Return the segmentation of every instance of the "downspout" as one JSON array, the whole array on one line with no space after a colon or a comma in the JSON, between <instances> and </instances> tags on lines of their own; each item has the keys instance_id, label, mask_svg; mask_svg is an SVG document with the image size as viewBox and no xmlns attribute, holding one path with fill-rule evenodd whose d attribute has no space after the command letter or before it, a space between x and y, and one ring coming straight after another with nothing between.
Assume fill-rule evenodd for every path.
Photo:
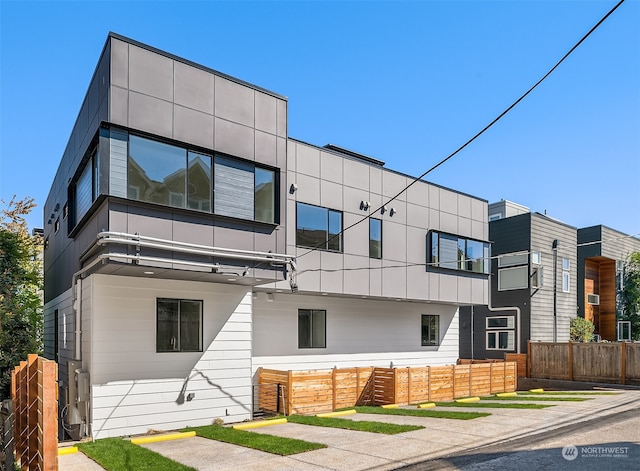
<instances>
[{"instance_id":1,"label":"downspout","mask_svg":"<svg viewBox=\"0 0 640 471\"><path fill-rule=\"evenodd\" d=\"M489 311L493 312L497 312L516 311L516 353L521 353L521 334L520 330L521 320L521 308L517 306L505 307L496 307L492 306L492 285L491 281L493 275L489 274L489 292L488 307Z\"/></svg>"}]
</instances>

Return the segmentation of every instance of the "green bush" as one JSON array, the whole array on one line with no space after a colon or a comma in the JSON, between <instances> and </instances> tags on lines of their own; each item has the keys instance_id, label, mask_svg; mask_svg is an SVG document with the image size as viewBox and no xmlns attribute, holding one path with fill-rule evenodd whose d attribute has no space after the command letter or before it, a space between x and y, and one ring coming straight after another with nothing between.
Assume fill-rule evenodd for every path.
<instances>
[{"instance_id":1,"label":"green bush","mask_svg":"<svg viewBox=\"0 0 640 471\"><path fill-rule=\"evenodd\" d=\"M570 320L570 340L577 342L589 342L593 339L594 328L595 328L593 323L581 317L577 317Z\"/></svg>"}]
</instances>

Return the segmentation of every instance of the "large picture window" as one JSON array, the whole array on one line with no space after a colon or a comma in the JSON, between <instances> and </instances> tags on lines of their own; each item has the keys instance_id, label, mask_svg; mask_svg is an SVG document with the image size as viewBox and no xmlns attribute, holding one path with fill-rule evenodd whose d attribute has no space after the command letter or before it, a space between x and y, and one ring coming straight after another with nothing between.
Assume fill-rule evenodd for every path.
<instances>
[{"instance_id":1,"label":"large picture window","mask_svg":"<svg viewBox=\"0 0 640 471\"><path fill-rule=\"evenodd\" d=\"M325 250L342 252L342 212L298 202L296 219L297 223L296 236L296 245L303 247L316 248Z\"/></svg>"},{"instance_id":2,"label":"large picture window","mask_svg":"<svg viewBox=\"0 0 640 471\"><path fill-rule=\"evenodd\" d=\"M489 258L490 248L489 243L461 237L455 235L432 231L430 234L431 246L429 253L429 262L432 267L443 268L454 270L485 274L489 274Z\"/></svg>"},{"instance_id":3,"label":"large picture window","mask_svg":"<svg viewBox=\"0 0 640 471\"><path fill-rule=\"evenodd\" d=\"M439 315L421 315L421 346L435 346L439 345Z\"/></svg>"},{"instance_id":4,"label":"large picture window","mask_svg":"<svg viewBox=\"0 0 640 471\"><path fill-rule=\"evenodd\" d=\"M130 134L129 140L127 171L127 195L129 199L180 208L185 208L237 218L274 224L278 222L277 173L273 170L257 166L254 163L219 154L210 155L177 146Z\"/></svg>"},{"instance_id":5,"label":"large picture window","mask_svg":"<svg viewBox=\"0 0 640 471\"><path fill-rule=\"evenodd\" d=\"M192 300L157 298L157 315L156 346L157 352L202 352L202 314L203 302L199 300Z\"/></svg>"},{"instance_id":6,"label":"large picture window","mask_svg":"<svg viewBox=\"0 0 640 471\"><path fill-rule=\"evenodd\" d=\"M298 314L298 348L326 348L326 310L304 309L299 309Z\"/></svg>"}]
</instances>

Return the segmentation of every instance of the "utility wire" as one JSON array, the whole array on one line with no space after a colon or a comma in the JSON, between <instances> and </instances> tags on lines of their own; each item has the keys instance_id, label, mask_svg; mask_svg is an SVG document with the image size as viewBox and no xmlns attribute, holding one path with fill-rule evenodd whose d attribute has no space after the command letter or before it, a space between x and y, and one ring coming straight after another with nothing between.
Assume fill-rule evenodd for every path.
<instances>
[{"instance_id":1,"label":"utility wire","mask_svg":"<svg viewBox=\"0 0 640 471\"><path fill-rule=\"evenodd\" d=\"M318 272L329 273L367 270L369 271L393 268L428 267L438 267L443 268L443 265L457 264L477 261L482 260L483 262L486 260L491 261L506 257L524 255L529 255L533 253L538 253L546 255L553 255L553 251L539 250L524 250L520 251L506 253L495 255L488 257L480 257L473 259L440 260L436 262L418 263L408 263L393 265L388 265L376 267L360 267L329 269L317 268L301 270L297 272L297 277L308 272ZM612 242L636 237L640 237L640 233L632 235L626 235L618 237L601 240L578 244L573 244L563 247L579 247L598 244L605 242ZM468 272L471 273L484 274L477 272Z\"/></svg>"},{"instance_id":2,"label":"utility wire","mask_svg":"<svg viewBox=\"0 0 640 471\"><path fill-rule=\"evenodd\" d=\"M335 238L340 237L343 233L366 220L371 218L373 214L377 212L396 199L417 182L422 180L427 175L451 159L488 130L516 106L536 88L568 58L605 20L626 0L621 0L603 17L539 80L521 96L481 130L456 150L416 178L402 190L374 211L332 236L327 241L312 248L297 257L299 259L319 249Z\"/></svg>"}]
</instances>

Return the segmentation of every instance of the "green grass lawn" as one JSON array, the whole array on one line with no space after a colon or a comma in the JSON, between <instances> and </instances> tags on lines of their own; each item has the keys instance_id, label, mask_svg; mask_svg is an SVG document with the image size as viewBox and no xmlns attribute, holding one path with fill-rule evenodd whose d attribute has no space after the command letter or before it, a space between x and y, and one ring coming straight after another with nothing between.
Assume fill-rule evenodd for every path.
<instances>
[{"instance_id":1,"label":"green grass lawn","mask_svg":"<svg viewBox=\"0 0 640 471\"><path fill-rule=\"evenodd\" d=\"M393 424L381 422L369 421L356 421L348 419L336 418L321 418L313 416L307 416L294 415L287 417L288 422L317 426L336 428L386 434L396 434L425 428L423 426L405 425Z\"/></svg>"},{"instance_id":2,"label":"green grass lawn","mask_svg":"<svg viewBox=\"0 0 640 471\"><path fill-rule=\"evenodd\" d=\"M326 448L326 445L301 440L270 435L242 430L237 430L227 427L215 425L188 428L181 431L195 431L198 436L210 439L224 442L283 456L295 454L322 448Z\"/></svg>"},{"instance_id":3,"label":"green grass lawn","mask_svg":"<svg viewBox=\"0 0 640 471\"><path fill-rule=\"evenodd\" d=\"M359 413L408 416L426 417L433 418L443 418L463 420L468 420L491 415L490 413L474 412L441 411L421 409L404 409L400 408L396 409L386 409L374 406L357 406L353 408Z\"/></svg>"},{"instance_id":4,"label":"green grass lawn","mask_svg":"<svg viewBox=\"0 0 640 471\"><path fill-rule=\"evenodd\" d=\"M524 396L502 397L492 396L482 397L481 400L500 401L551 401L580 402L592 399L593 398L577 397L568 397L564 396L550 397L543 397L536 395L530 396Z\"/></svg>"},{"instance_id":5,"label":"green grass lawn","mask_svg":"<svg viewBox=\"0 0 640 471\"><path fill-rule=\"evenodd\" d=\"M621 393L615 392L579 392L549 391L545 391L540 393L526 392L518 392L518 395L529 396L545 396L549 395L566 396L596 396L617 395Z\"/></svg>"},{"instance_id":6,"label":"green grass lawn","mask_svg":"<svg viewBox=\"0 0 640 471\"><path fill-rule=\"evenodd\" d=\"M555 406L553 404L549 405L542 404L526 403L495 403L483 402L469 403L447 402L435 402L436 406L447 407L467 407L490 408L501 408L524 409L541 409Z\"/></svg>"},{"instance_id":7,"label":"green grass lawn","mask_svg":"<svg viewBox=\"0 0 640 471\"><path fill-rule=\"evenodd\" d=\"M132 444L130 441L119 438L105 438L93 442L79 443L78 447L80 451L95 461L108 471L196 471L195 469L181 464L152 451L140 446Z\"/></svg>"}]
</instances>

